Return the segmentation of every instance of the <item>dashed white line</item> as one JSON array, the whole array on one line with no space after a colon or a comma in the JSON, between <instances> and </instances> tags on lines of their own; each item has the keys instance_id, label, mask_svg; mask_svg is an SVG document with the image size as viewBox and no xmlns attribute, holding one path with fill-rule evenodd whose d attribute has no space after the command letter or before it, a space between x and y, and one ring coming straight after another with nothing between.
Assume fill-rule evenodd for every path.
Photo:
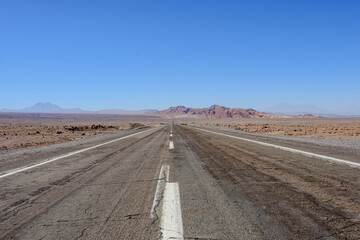
<instances>
[{"instance_id":1,"label":"dashed white line","mask_svg":"<svg viewBox=\"0 0 360 240\"><path fill-rule=\"evenodd\" d=\"M94 146L79 150L60 156L46 160L36 164L24 167L19 168L4 172L1 175L0 173L0 178L2 178L10 176L14 174L22 172L39 166L65 158L71 156L90 150L98 147L102 146L118 141L146 132L151 130L153 129L149 129L149 130L144 131L133 134L126 136L100 144Z\"/></svg>"},{"instance_id":2,"label":"dashed white line","mask_svg":"<svg viewBox=\"0 0 360 240\"><path fill-rule=\"evenodd\" d=\"M155 213L155 208L158 206L162 196L165 189L165 185L169 180L169 172L170 168L169 165L163 165L160 170L159 177L157 183L157 185L154 198L153 203L151 210L150 217L151 219L155 218L156 214Z\"/></svg>"},{"instance_id":3,"label":"dashed white line","mask_svg":"<svg viewBox=\"0 0 360 240\"><path fill-rule=\"evenodd\" d=\"M169 149L174 149L174 145L173 141L170 141L169 144Z\"/></svg>"},{"instance_id":4,"label":"dashed white line","mask_svg":"<svg viewBox=\"0 0 360 240\"><path fill-rule=\"evenodd\" d=\"M178 183L166 183L164 194L163 203L162 215L161 220L161 225L162 239L166 240L171 239L184 239L183 234L182 214L181 211L180 196L179 187Z\"/></svg>"},{"instance_id":5,"label":"dashed white line","mask_svg":"<svg viewBox=\"0 0 360 240\"><path fill-rule=\"evenodd\" d=\"M301 154L306 156L313 157L321 159L335 163L347 165L353 167L360 167L360 163L345 160L337 158L322 155L304 151L291 148L263 142L240 137L238 137L221 133L214 132L202 129L196 128L196 129L214 134L225 136L245 141L258 144L261 145L275 148L290 152Z\"/></svg>"},{"instance_id":6,"label":"dashed white line","mask_svg":"<svg viewBox=\"0 0 360 240\"><path fill-rule=\"evenodd\" d=\"M158 180L154 199L153 204L151 210L150 218L153 219L157 216L155 209L159 206L162 199L162 209L161 213L160 224L162 235L162 239L166 240L173 239L184 239L183 234L183 229L181 208L179 187L178 183L169 183L169 175L170 165L163 165L160 170L159 176Z\"/></svg>"},{"instance_id":7,"label":"dashed white line","mask_svg":"<svg viewBox=\"0 0 360 240\"><path fill-rule=\"evenodd\" d=\"M170 134L170 137L173 137L173 134Z\"/></svg>"}]
</instances>

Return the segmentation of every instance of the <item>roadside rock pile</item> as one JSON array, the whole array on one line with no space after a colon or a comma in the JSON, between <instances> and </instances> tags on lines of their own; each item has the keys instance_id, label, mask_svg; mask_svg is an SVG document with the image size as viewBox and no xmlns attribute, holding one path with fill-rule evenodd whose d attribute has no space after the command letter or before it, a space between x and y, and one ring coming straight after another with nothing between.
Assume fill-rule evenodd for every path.
<instances>
[{"instance_id":1,"label":"roadside rock pile","mask_svg":"<svg viewBox=\"0 0 360 240\"><path fill-rule=\"evenodd\" d=\"M65 130L72 131L72 132L79 131L85 131L102 130L109 130L111 129L116 130L123 129L119 126L106 126L98 124L96 125L94 124L90 126L74 126L64 127Z\"/></svg>"},{"instance_id":2,"label":"roadside rock pile","mask_svg":"<svg viewBox=\"0 0 360 240\"><path fill-rule=\"evenodd\" d=\"M128 123L130 124L130 128L133 128L131 129L141 127L145 126L145 125L138 123Z\"/></svg>"}]
</instances>

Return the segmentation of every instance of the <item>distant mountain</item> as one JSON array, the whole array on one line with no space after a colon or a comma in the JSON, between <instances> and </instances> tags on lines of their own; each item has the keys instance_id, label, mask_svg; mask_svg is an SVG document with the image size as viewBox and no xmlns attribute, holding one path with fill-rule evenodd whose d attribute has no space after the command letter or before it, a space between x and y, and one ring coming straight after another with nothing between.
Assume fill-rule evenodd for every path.
<instances>
[{"instance_id":1,"label":"distant mountain","mask_svg":"<svg viewBox=\"0 0 360 240\"><path fill-rule=\"evenodd\" d=\"M173 117L177 116L192 117L217 118L275 118L285 118L289 116L270 114L262 112L259 112L253 109L230 108L222 106L217 105L213 105L207 108L192 108L181 106L171 107L165 110L154 112L153 114L164 116L169 116Z\"/></svg>"},{"instance_id":2,"label":"distant mountain","mask_svg":"<svg viewBox=\"0 0 360 240\"><path fill-rule=\"evenodd\" d=\"M61 108L60 106L47 102L45 103L38 103L30 107L25 108L17 110L11 109L5 109L7 108L0 109L0 112L15 112L36 113L75 113L80 114L78 113L97 114L115 114L124 115L129 114L133 115L140 114L146 114L158 111L159 110L151 109L140 110L134 111L130 110L114 109L107 109L95 111L85 111L79 108L73 108L69 109L65 108Z\"/></svg>"},{"instance_id":3,"label":"distant mountain","mask_svg":"<svg viewBox=\"0 0 360 240\"><path fill-rule=\"evenodd\" d=\"M38 103L30 107L24 108L25 109L20 109L19 112L27 112L46 113L79 113L83 112L80 108L72 109L66 109L62 108L57 105L46 102L48 103Z\"/></svg>"},{"instance_id":4,"label":"distant mountain","mask_svg":"<svg viewBox=\"0 0 360 240\"><path fill-rule=\"evenodd\" d=\"M292 114L290 115L305 114L309 113L312 114L326 114L331 112L330 110L321 108L311 105L292 105L284 103L283 104L279 104L275 106L265 109L263 110L266 112L278 114Z\"/></svg>"},{"instance_id":5,"label":"distant mountain","mask_svg":"<svg viewBox=\"0 0 360 240\"><path fill-rule=\"evenodd\" d=\"M1 110L0 108L0 112L16 112L16 110L4 108L2 108Z\"/></svg>"},{"instance_id":6,"label":"distant mountain","mask_svg":"<svg viewBox=\"0 0 360 240\"><path fill-rule=\"evenodd\" d=\"M147 115L147 114L163 116L177 116L196 117L219 118L268 118L301 117L317 117L316 115L327 117L360 117L360 107L352 106L334 111L310 105L300 105L280 104L273 107L257 111L253 109L230 108L217 105L213 105L207 108L191 108L182 106L172 107L161 111L154 109L134 110L112 109L106 109L95 111L86 111L79 108L63 108L57 105L47 102L45 103L38 103L32 106L21 109L12 109L4 108L0 109L0 112L14 112L37 113L53 113L100 114L137 115Z\"/></svg>"},{"instance_id":7,"label":"distant mountain","mask_svg":"<svg viewBox=\"0 0 360 240\"><path fill-rule=\"evenodd\" d=\"M25 108L17 110L14 110L14 112L22 112L41 113L79 113L83 112L80 108L70 109L68 109L62 108L57 105L47 102L45 103L38 103L30 107Z\"/></svg>"},{"instance_id":8,"label":"distant mountain","mask_svg":"<svg viewBox=\"0 0 360 240\"><path fill-rule=\"evenodd\" d=\"M329 110L329 109L317 107L318 106L308 105L296 105L286 104L284 103L268 108L262 110L265 112L277 114L298 115L310 113L311 114L324 116L329 117L348 117L359 116L360 114L360 107L352 106L346 108Z\"/></svg>"},{"instance_id":9,"label":"distant mountain","mask_svg":"<svg viewBox=\"0 0 360 240\"><path fill-rule=\"evenodd\" d=\"M101 114L133 114L146 114L158 111L158 110L151 109L147 110L148 109L142 110L131 110L113 109L106 109L102 110L96 111L96 113Z\"/></svg>"},{"instance_id":10,"label":"distant mountain","mask_svg":"<svg viewBox=\"0 0 360 240\"><path fill-rule=\"evenodd\" d=\"M71 109L66 109L62 108L57 105L46 102L48 103L38 103L30 107L28 107L21 109L16 110L12 109L5 109L7 108L0 109L0 112L17 112L36 113L80 113L85 112L79 108Z\"/></svg>"}]
</instances>

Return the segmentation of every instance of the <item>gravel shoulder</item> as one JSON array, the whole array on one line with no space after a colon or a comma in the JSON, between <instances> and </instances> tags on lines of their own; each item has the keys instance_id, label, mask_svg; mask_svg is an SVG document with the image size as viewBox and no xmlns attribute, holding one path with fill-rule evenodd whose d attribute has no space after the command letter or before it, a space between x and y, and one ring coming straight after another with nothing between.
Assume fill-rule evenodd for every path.
<instances>
[{"instance_id":1,"label":"gravel shoulder","mask_svg":"<svg viewBox=\"0 0 360 240\"><path fill-rule=\"evenodd\" d=\"M224 127L214 126L210 127L206 126L196 126L199 128L206 129L210 131L214 131L221 132L227 134L238 135L244 137L261 141L270 142L276 144L280 144L283 146L292 147L301 150L307 151L309 150L315 153L332 155L335 157L340 157L351 160L360 160L360 140L343 139L325 138L302 137L292 136L284 136L268 134L258 133L250 133L239 130L235 128Z\"/></svg>"}]
</instances>

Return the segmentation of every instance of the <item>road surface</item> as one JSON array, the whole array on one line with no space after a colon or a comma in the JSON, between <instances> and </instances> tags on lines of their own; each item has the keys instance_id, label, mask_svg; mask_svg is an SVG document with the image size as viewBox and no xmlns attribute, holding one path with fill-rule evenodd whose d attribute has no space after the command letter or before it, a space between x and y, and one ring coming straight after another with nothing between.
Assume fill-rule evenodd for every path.
<instances>
[{"instance_id":1,"label":"road surface","mask_svg":"<svg viewBox=\"0 0 360 240\"><path fill-rule=\"evenodd\" d=\"M0 161L0 239L6 239L360 239L360 172L358 156L335 149L292 142L284 142L214 129L174 125L166 126L129 131L119 136L115 135L106 139L60 148L51 148L29 154L3 155Z\"/></svg>"}]
</instances>

